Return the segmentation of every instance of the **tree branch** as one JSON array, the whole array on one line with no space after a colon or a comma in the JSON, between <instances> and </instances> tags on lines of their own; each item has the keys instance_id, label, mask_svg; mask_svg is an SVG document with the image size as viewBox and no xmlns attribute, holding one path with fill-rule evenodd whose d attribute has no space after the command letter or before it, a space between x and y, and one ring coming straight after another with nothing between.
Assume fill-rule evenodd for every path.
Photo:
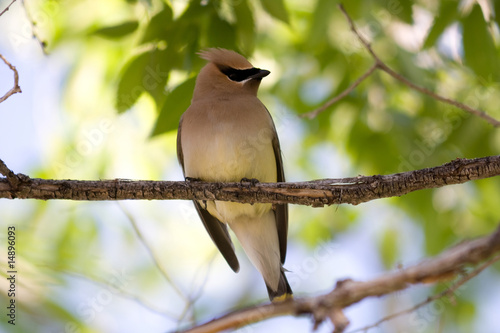
<instances>
[{"instance_id":1,"label":"tree branch","mask_svg":"<svg viewBox=\"0 0 500 333\"><path fill-rule=\"evenodd\" d=\"M473 240L463 242L433 258L425 260L416 265L383 275L370 281L360 281L346 280L338 281L333 291L323 296L289 300L281 303L260 305L231 313L219 318L185 331L183 333L206 333L238 328L252 323L279 316L288 315L297 316L307 314L312 315L316 327L326 319L336 320L342 327L336 327L335 332L343 332L347 318L343 318L343 314L341 310L368 297L379 296L406 289L412 284L429 283L435 283L451 279L458 275L462 274L467 265L474 265L490 258L500 250L500 225L493 234ZM484 269L483 265L469 274L474 276ZM494 258L486 264L490 265L498 258Z\"/></svg>"},{"instance_id":2,"label":"tree branch","mask_svg":"<svg viewBox=\"0 0 500 333\"><path fill-rule=\"evenodd\" d=\"M331 106L346 96L360 84L368 77L378 68L378 64L376 62L373 66L360 77L350 86L338 95L333 98L318 108L310 112L301 115L301 117L305 117L312 119L316 117L319 113L324 111Z\"/></svg>"},{"instance_id":3,"label":"tree branch","mask_svg":"<svg viewBox=\"0 0 500 333\"><path fill-rule=\"evenodd\" d=\"M22 3L24 7L26 15L27 18L31 25L32 35L32 36L38 43L39 44L44 55L48 55L47 50L47 43L45 40L41 40L37 32L37 23L34 19L34 17L31 13L25 1L22 2Z\"/></svg>"},{"instance_id":4,"label":"tree branch","mask_svg":"<svg viewBox=\"0 0 500 333\"><path fill-rule=\"evenodd\" d=\"M175 292L183 301L187 302L188 300L185 294L177 285L166 270L161 263L161 261L151 247L141 231L135 219L124 207L120 205L120 208L127 218L131 224L134 231L137 237L140 242L144 247L148 253L157 269L162 276Z\"/></svg>"},{"instance_id":5,"label":"tree branch","mask_svg":"<svg viewBox=\"0 0 500 333\"><path fill-rule=\"evenodd\" d=\"M487 268L496 262L500 260L500 255L496 255L496 256L486 261L469 273L463 276L450 287L439 293L428 298L412 307L396 313L392 314L381 319L375 323L349 332L349 333L366 332L370 329L378 326L382 323L393 319L402 315L411 313L426 305L444 297L453 297L453 295L460 287L473 278L480 274L483 270Z\"/></svg>"},{"instance_id":6,"label":"tree branch","mask_svg":"<svg viewBox=\"0 0 500 333\"><path fill-rule=\"evenodd\" d=\"M419 92L427 95L439 101L452 105L472 114L482 118L491 124L495 127L500 127L500 121L485 113L484 111L473 108L467 105L451 99L442 96L433 92L426 88L417 85L393 70L381 60L372 48L369 42L363 38L363 37L356 28L353 21L340 3L338 8L341 10L349 24L350 28L375 61L374 65L361 77L356 82L347 89L337 96L330 100L322 106L301 116L312 119L349 93L351 91L365 79L373 73L375 69L379 69L385 72L397 80L406 85L410 88Z\"/></svg>"},{"instance_id":7,"label":"tree branch","mask_svg":"<svg viewBox=\"0 0 500 333\"><path fill-rule=\"evenodd\" d=\"M16 0L12 0L10 4L1 12L0 11L0 16L1 16L10 9L10 8L15 1L16 3Z\"/></svg>"},{"instance_id":8,"label":"tree branch","mask_svg":"<svg viewBox=\"0 0 500 333\"><path fill-rule=\"evenodd\" d=\"M21 180L19 176L15 174L12 170L10 170L4 162L0 159L0 174L4 175L5 176L7 181L10 185L12 189L17 190L19 184Z\"/></svg>"},{"instance_id":9,"label":"tree branch","mask_svg":"<svg viewBox=\"0 0 500 333\"><path fill-rule=\"evenodd\" d=\"M6 179L0 178L0 198L21 199L98 201L107 200L170 200L174 199L187 200L215 200L248 203L288 203L321 207L327 205L347 203L355 205L376 199L403 195L418 190L436 188L500 175L500 155L473 159L456 159L441 166L389 175L362 176L339 179L325 179L305 182L285 183L259 183L253 185L242 183L212 183L197 181L136 181L119 179L90 181L68 180L33 179L21 174L15 175L19 182L16 188L8 179L14 179L12 175Z\"/></svg>"},{"instance_id":10,"label":"tree branch","mask_svg":"<svg viewBox=\"0 0 500 333\"><path fill-rule=\"evenodd\" d=\"M21 89L19 85L19 75L17 70L15 66L14 66L1 54L0 53L0 57L9 68L13 71L14 75L14 84L13 88L8 91L5 95L0 98L0 103L4 101L12 95L16 93L22 93ZM4 12L11 6L9 5L5 11L4 9Z\"/></svg>"}]
</instances>

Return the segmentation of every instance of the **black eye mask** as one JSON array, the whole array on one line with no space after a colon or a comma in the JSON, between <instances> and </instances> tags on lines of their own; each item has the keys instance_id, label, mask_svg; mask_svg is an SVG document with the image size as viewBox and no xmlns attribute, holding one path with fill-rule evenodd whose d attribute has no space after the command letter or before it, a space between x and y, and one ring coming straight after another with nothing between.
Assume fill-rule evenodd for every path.
<instances>
[{"instance_id":1,"label":"black eye mask","mask_svg":"<svg viewBox=\"0 0 500 333\"><path fill-rule=\"evenodd\" d=\"M219 70L224 74L231 80L233 81L240 82L253 77L254 76L262 72L262 70L258 68L241 69L237 69L230 67L226 66L218 65Z\"/></svg>"}]
</instances>

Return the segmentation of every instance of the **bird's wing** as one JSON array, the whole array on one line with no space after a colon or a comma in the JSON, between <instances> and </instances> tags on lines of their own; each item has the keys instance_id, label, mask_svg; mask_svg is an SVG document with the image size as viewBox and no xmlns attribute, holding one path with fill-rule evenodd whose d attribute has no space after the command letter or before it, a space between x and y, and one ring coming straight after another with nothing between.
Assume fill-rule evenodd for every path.
<instances>
[{"instance_id":1,"label":"bird's wing","mask_svg":"<svg viewBox=\"0 0 500 333\"><path fill-rule=\"evenodd\" d=\"M233 271L238 272L239 270L239 263L235 253L233 244L230 238L226 225L222 223L214 217L196 201L193 200L196 209L208 233L218 249L224 257ZM177 138L177 156L184 174L184 164L181 140L182 117L181 117Z\"/></svg>"},{"instance_id":2,"label":"bird's wing","mask_svg":"<svg viewBox=\"0 0 500 333\"><path fill-rule=\"evenodd\" d=\"M288 221L288 204L276 204L275 214L276 216L276 224L278 233L280 252L281 263L284 264L286 255L287 245ZM277 182L285 182L285 178L284 174L283 165L280 146L278 137L275 127L274 129L274 136L272 140L272 143L276 161L277 173Z\"/></svg>"},{"instance_id":3,"label":"bird's wing","mask_svg":"<svg viewBox=\"0 0 500 333\"><path fill-rule=\"evenodd\" d=\"M194 201L195 206L198 213L206 229L214 243L225 259L231 268L235 272L239 272L239 263L235 253L234 247L229 235L226 225L214 217L196 201Z\"/></svg>"},{"instance_id":4,"label":"bird's wing","mask_svg":"<svg viewBox=\"0 0 500 333\"><path fill-rule=\"evenodd\" d=\"M177 155L178 161L181 166L184 175L184 162L182 149L181 140L181 133L183 117L181 116L178 129L177 138Z\"/></svg>"}]
</instances>

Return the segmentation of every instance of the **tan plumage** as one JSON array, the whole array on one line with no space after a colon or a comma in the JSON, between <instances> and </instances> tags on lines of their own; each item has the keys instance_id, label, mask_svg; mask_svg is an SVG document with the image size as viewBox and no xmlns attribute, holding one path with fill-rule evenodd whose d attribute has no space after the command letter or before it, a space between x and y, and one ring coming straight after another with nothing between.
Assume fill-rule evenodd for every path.
<instances>
[{"instance_id":1,"label":"tan plumage","mask_svg":"<svg viewBox=\"0 0 500 333\"><path fill-rule=\"evenodd\" d=\"M251 63L238 53L223 49L210 49L200 53L201 57L209 61L198 75L191 105L182 116L179 126L177 142L178 158L186 177L215 182L238 182L244 178L254 178L262 182L285 182L278 138L271 116L265 107L256 96L261 79L269 74L269 71L254 68ZM287 205L255 204L254 205L219 201L195 202L195 206L210 236L231 267L236 272L240 269L227 228L227 224L233 230L251 261L263 276L271 301L277 297L282 298L292 294L282 267L285 259L288 219Z\"/></svg>"}]
</instances>

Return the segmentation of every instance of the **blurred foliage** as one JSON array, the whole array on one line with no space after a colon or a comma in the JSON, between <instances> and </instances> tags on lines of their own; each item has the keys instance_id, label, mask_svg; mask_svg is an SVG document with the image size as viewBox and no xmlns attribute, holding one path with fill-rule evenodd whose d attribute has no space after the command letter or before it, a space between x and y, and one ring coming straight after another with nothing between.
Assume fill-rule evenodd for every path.
<instances>
[{"instance_id":1,"label":"blurred foliage","mask_svg":"<svg viewBox=\"0 0 500 333\"><path fill-rule=\"evenodd\" d=\"M174 157L172 138L181 114L190 103L196 74L205 63L196 53L209 46L233 49L250 58L256 66L269 69L273 73L263 81L260 96L273 114L281 135L291 128L297 132L292 149L285 146L285 166L296 179L329 178L362 174L387 174L435 166L460 157L470 158L498 154L500 150L500 135L485 121L411 90L385 73L377 71L344 99L312 120L297 117L320 106L345 89L374 63L356 39L334 1L262 0L82 1L39 1L25 3L32 19L38 21L35 30L40 39L46 41L49 54L71 53L73 57L61 88L68 129L59 151L74 151L79 141L69 133L85 114L100 114L132 122L136 132L117 135L113 145L98 150L99 160L92 164L87 161L71 167L71 178L118 177L117 170L123 170L116 155L145 153L148 159L136 163L172 166L174 162L159 161L158 151L167 151ZM386 64L413 82L445 96L483 110L500 120L500 1L461 1L351 0L344 4L346 10ZM389 200L384 208L400 212L423 234L423 255L434 255L462 239L489 233L498 225L499 177L462 185L418 192ZM44 253L53 254L52 261L44 260L44 273L51 281L59 276L46 267L83 272L91 269L93 261L104 250L102 230L95 226L105 219L91 213L78 214L70 203L62 213L56 211L52 203L42 203L15 220L29 230L25 239L38 244L43 236L52 245L41 244ZM308 207L292 207L290 237L312 249L318 242L332 241L360 225L380 223L381 232L374 238L381 267L391 268L404 259L403 254L405 230L393 227L400 221L384 222L378 214L360 213L361 207L331 207L313 210ZM446 307L445 332L468 332L476 315L476 300L458 296L458 307ZM64 310L65 299L58 302L47 298L45 315L62 318L61 322L78 322L78 317ZM135 241L130 232L117 228L125 242L120 251L133 259L140 254L127 250ZM119 146L124 137L133 135L140 144L155 146L158 150ZM134 269L143 281L150 281L151 264L142 263ZM324 163L329 148L344 162ZM204 304L195 311L214 314L211 305ZM162 171L146 166L152 177L162 177ZM176 250L162 248L167 258L176 258ZM243 305L252 292L243 290L239 300ZM35 170L50 179L52 170ZM58 216L50 223L44 220L51 214ZM37 262L37 252L27 262ZM159 143L164 138L170 145Z\"/></svg>"}]
</instances>

